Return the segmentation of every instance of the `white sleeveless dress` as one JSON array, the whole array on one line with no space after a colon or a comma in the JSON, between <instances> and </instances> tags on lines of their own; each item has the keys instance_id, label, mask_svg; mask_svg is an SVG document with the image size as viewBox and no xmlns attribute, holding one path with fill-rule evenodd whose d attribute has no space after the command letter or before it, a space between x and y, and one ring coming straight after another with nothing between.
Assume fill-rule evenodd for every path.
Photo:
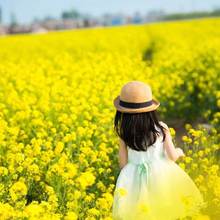
<instances>
[{"instance_id":1,"label":"white sleeveless dress","mask_svg":"<svg viewBox=\"0 0 220 220\"><path fill-rule=\"evenodd\" d=\"M148 151L137 151L128 147L128 162L121 170L117 180L114 195L112 210L112 216L114 220L174 220L188 216L192 216L205 206L205 203L202 195L193 181L187 173L173 161L169 159L163 146L161 131L160 132L160 136L158 136L157 141L146 150Z\"/></svg>"}]
</instances>

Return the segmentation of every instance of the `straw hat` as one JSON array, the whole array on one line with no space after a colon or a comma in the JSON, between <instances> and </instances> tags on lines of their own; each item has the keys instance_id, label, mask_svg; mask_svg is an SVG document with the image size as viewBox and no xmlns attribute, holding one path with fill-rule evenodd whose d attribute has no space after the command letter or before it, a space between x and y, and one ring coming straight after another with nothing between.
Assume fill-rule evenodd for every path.
<instances>
[{"instance_id":1,"label":"straw hat","mask_svg":"<svg viewBox=\"0 0 220 220\"><path fill-rule=\"evenodd\" d=\"M148 85L140 81L131 81L127 83L122 87L120 95L119 95L115 98L113 102L116 109L121 112L132 113L148 112L157 109L160 104L161 103L152 98L152 94L151 87Z\"/></svg>"}]
</instances>

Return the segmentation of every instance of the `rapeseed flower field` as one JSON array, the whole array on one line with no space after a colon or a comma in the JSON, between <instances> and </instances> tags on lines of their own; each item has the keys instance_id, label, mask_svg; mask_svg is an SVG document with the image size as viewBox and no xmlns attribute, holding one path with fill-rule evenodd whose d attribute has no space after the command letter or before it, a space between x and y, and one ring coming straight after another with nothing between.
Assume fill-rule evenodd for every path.
<instances>
[{"instance_id":1,"label":"rapeseed flower field","mask_svg":"<svg viewBox=\"0 0 220 220\"><path fill-rule=\"evenodd\" d=\"M212 219L216 220L220 218L220 132L220 33L219 29L220 19L206 19L190 21L168 22L143 25L138 25L57 32L52 32L42 35L27 35L9 36L0 38L0 183L0 220L19 219L71 220L78 219L93 220L97 219L110 220L115 183L119 170L117 158L118 148L118 140L113 131L113 119L115 111L112 101L117 96L122 85L131 80L139 80L150 84L157 99L161 101L160 114L164 120L175 117L186 121L185 127L188 133L182 137L182 144L186 157L177 162L193 179L205 197L207 205L199 217L195 215L195 219ZM209 131L201 126L196 129L189 123L201 117L211 125ZM171 133L175 139L175 130L171 128ZM127 194L122 190L121 195ZM141 207L146 211L148 207Z\"/></svg>"}]
</instances>

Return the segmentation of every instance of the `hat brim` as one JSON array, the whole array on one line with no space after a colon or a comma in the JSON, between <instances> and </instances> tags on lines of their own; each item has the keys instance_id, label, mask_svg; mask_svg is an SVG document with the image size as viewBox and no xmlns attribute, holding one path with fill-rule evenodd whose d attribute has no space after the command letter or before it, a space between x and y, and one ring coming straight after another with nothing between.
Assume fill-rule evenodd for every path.
<instances>
[{"instance_id":1,"label":"hat brim","mask_svg":"<svg viewBox=\"0 0 220 220\"><path fill-rule=\"evenodd\" d=\"M120 97L121 96L117 96L114 100L113 102L116 109L121 112L130 113L134 113L147 112L155 110L159 107L160 103L160 102L154 99L152 99L152 103L153 101L152 105L145 107L136 109L132 108L129 108L123 107L119 105Z\"/></svg>"}]
</instances>

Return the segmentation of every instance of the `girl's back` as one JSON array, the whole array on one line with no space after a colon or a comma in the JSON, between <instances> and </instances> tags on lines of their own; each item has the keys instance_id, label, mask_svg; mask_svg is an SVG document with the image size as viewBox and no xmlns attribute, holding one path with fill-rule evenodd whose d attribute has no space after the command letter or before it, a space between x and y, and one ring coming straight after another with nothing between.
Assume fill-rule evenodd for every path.
<instances>
[{"instance_id":1,"label":"girl's back","mask_svg":"<svg viewBox=\"0 0 220 220\"><path fill-rule=\"evenodd\" d=\"M137 164L143 162L150 162L152 163L157 161L158 160L163 159L166 157L166 153L164 150L162 138L162 134L160 134L157 138L156 142L153 145L149 146L147 150L145 151L138 151L134 150L128 146L127 145L128 153L128 162L131 163L135 163ZM157 130L161 133L160 129L158 127Z\"/></svg>"}]
</instances>

